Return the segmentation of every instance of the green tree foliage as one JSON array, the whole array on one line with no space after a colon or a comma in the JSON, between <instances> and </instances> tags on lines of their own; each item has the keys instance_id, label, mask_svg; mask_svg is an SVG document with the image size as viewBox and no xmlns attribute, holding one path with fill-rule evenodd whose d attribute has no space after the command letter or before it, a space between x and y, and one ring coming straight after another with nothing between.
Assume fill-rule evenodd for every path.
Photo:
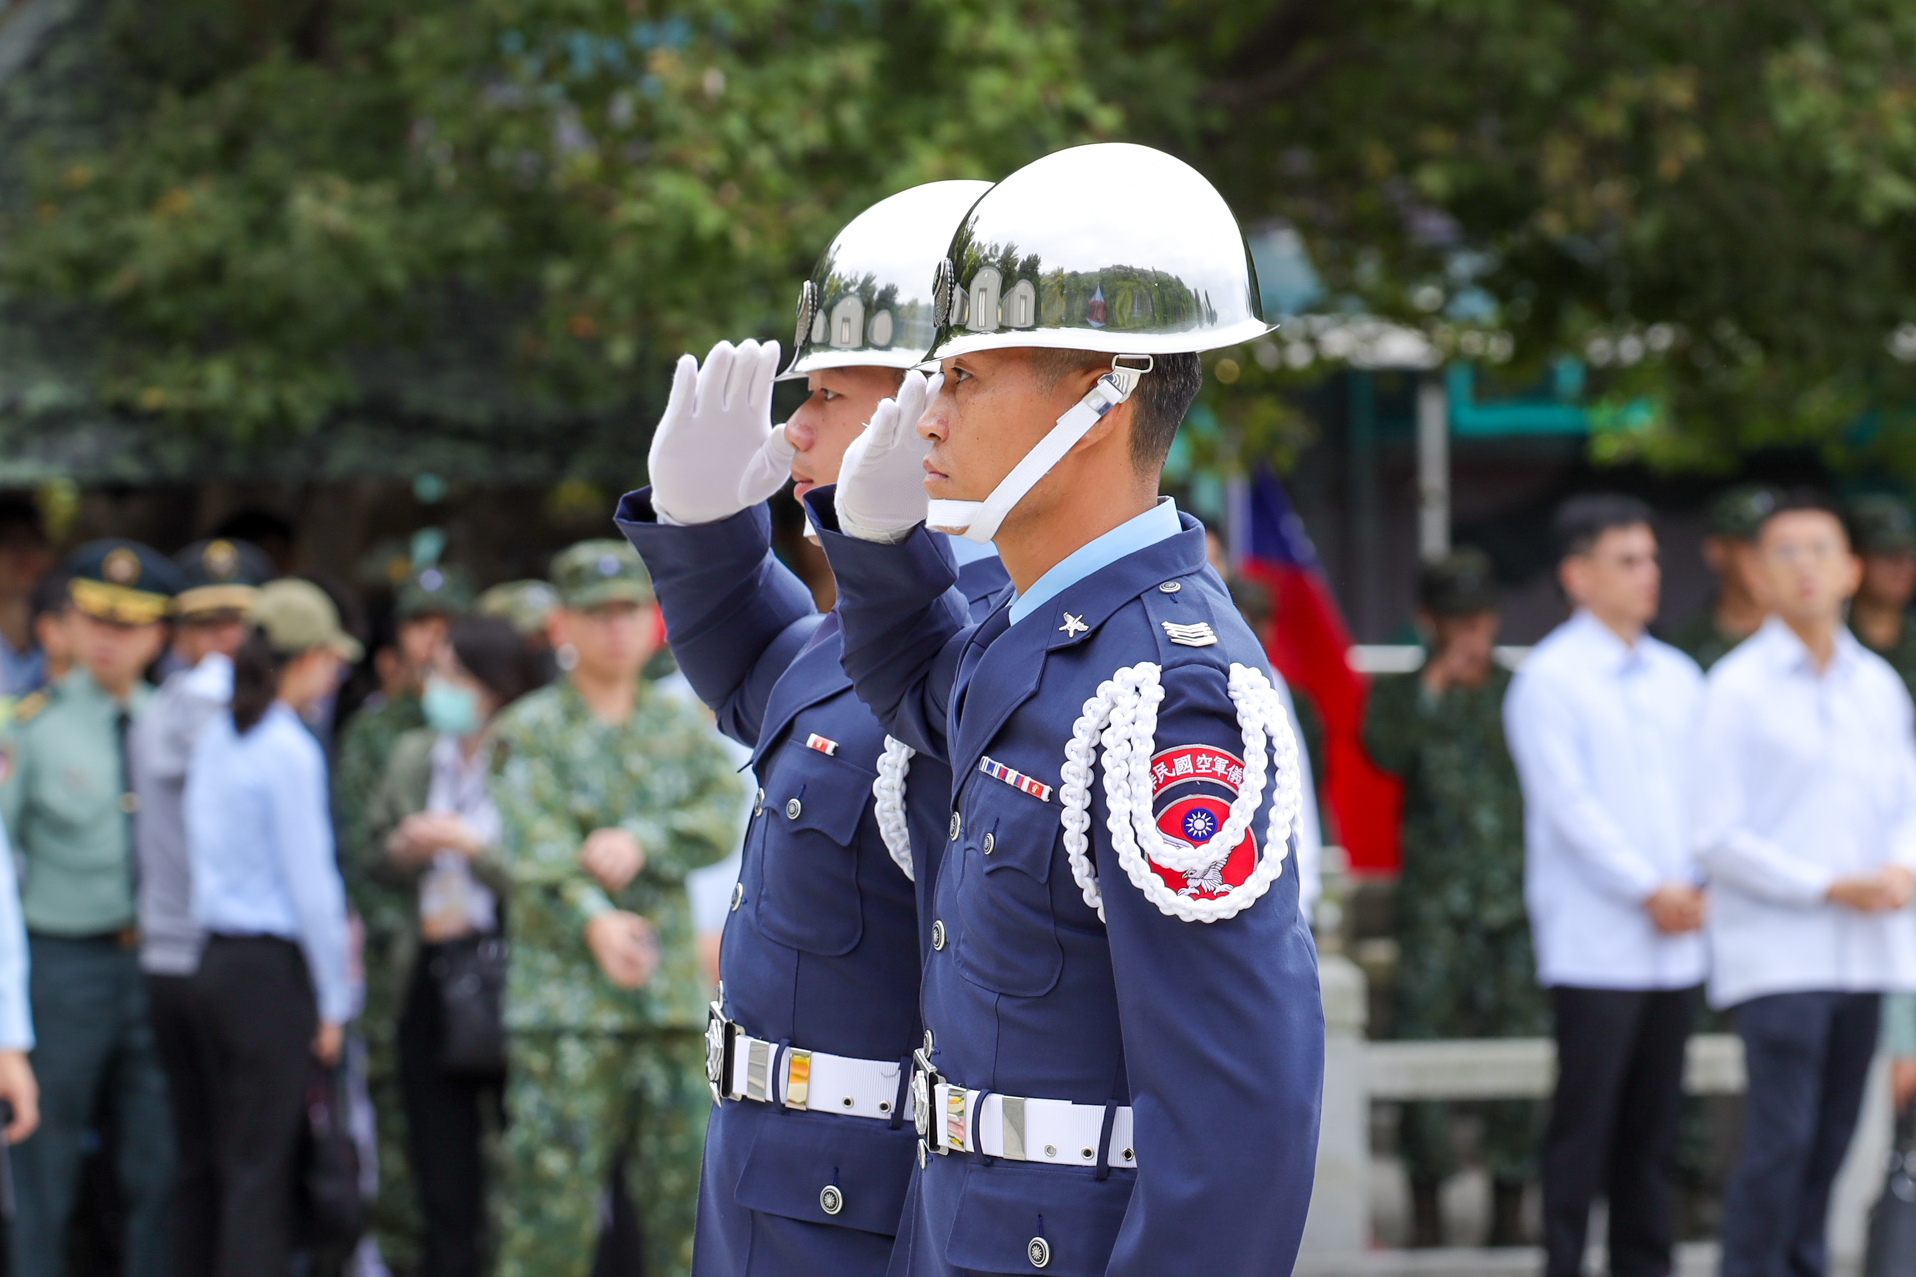
<instances>
[{"instance_id":1,"label":"green tree foliage","mask_svg":"<svg viewBox=\"0 0 1916 1277\"><path fill-rule=\"evenodd\" d=\"M1242 213L1285 217L1304 233L1330 290L1449 337L1447 306L1490 303L1484 322L1509 330L1518 362L1534 366L1565 349L1588 356L1613 429L1598 435L1599 454L1677 464L1705 464L1740 447L1811 440L1852 455L1857 445L1891 446L1909 431L1855 429L1859 420L1894 426L1916 399L1916 217L1916 10L1898 0L1710 2L1706 0L1388 0L1351 4L1141 1L1115 11L1110 49L1088 59L1103 85L1154 79L1165 91L1132 99L1131 127L1202 156ZM1661 409L1646 420L1623 405L1647 400Z\"/></svg>"},{"instance_id":2,"label":"green tree foliage","mask_svg":"<svg viewBox=\"0 0 1916 1277\"><path fill-rule=\"evenodd\" d=\"M0 282L16 297L59 298L102 318L101 391L123 409L248 434L319 424L366 398L371 370L460 324L500 333L498 362L527 401L595 412L645 396L667 355L745 332L785 337L793 285L836 227L874 198L929 178L998 175L1054 147L1100 137L1132 137L1178 150L1218 181L1247 223L1280 218L1303 233L1332 299L1511 356L1520 370L1569 349L1592 364L1602 455L1704 465L1737 447L1812 440L1843 457L1897 449L1916 390L1916 9L1899 0L1354 0L344 0L91 0L107 9L122 107L106 142L81 146L59 133L30 148L31 193L0 212ZM1245 349L1240 396L1316 374ZM1251 436L1295 434L1295 422L1223 398L1219 419ZM1086 198L1123 199L1122 179Z\"/></svg>"},{"instance_id":3,"label":"green tree foliage","mask_svg":"<svg viewBox=\"0 0 1916 1277\"><path fill-rule=\"evenodd\" d=\"M931 178L999 174L1035 155L1114 127L1119 117L1084 91L1071 9L1048 0L775 3L770 0L710 0L669 5L605 0L117 0L110 12L119 74L147 92L103 150L40 147L32 159L32 197L8 211L0 277L15 297L53 297L95 308L107 318L101 390L116 406L243 435L319 424L363 394L366 362L479 312L510 328L512 367L526 393L589 410L632 399L647 356L746 332L784 332L797 280L836 227L876 196Z\"/></svg>"}]
</instances>

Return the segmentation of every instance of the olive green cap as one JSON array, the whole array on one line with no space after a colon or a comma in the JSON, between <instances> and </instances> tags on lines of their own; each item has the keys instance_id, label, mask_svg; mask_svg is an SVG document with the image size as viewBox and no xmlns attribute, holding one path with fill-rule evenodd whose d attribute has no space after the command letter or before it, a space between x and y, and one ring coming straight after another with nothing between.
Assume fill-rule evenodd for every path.
<instances>
[{"instance_id":1,"label":"olive green cap","mask_svg":"<svg viewBox=\"0 0 1916 1277\"><path fill-rule=\"evenodd\" d=\"M649 576L639 555L623 540L595 539L576 544L557 554L551 564L550 576L562 607L584 611L610 602L652 603L654 595Z\"/></svg>"},{"instance_id":2,"label":"olive green cap","mask_svg":"<svg viewBox=\"0 0 1916 1277\"><path fill-rule=\"evenodd\" d=\"M1438 617L1468 616L1496 610L1498 602L1494 570L1491 560L1483 551L1474 547L1458 547L1442 558L1424 563L1419 570L1417 586L1418 606Z\"/></svg>"},{"instance_id":3,"label":"olive green cap","mask_svg":"<svg viewBox=\"0 0 1916 1277\"><path fill-rule=\"evenodd\" d=\"M322 647L329 648L346 661L357 661L363 653L362 645L341 627L338 611L330 597L312 582L296 578L280 578L259 588L249 619L264 631L270 644L277 652L294 653Z\"/></svg>"},{"instance_id":4,"label":"olive green cap","mask_svg":"<svg viewBox=\"0 0 1916 1277\"><path fill-rule=\"evenodd\" d=\"M543 632L549 615L560 604L557 593L551 584L543 580L527 579L501 583L486 590L478 598L475 609L479 615L507 620L522 637Z\"/></svg>"},{"instance_id":5,"label":"olive green cap","mask_svg":"<svg viewBox=\"0 0 1916 1277\"><path fill-rule=\"evenodd\" d=\"M1866 555L1885 555L1904 554L1916 549L1916 524L1908 505L1896 497L1880 494L1856 497L1848 503L1844 512L1849 537L1855 553Z\"/></svg>"},{"instance_id":6,"label":"olive green cap","mask_svg":"<svg viewBox=\"0 0 1916 1277\"><path fill-rule=\"evenodd\" d=\"M474 592L469 576L459 567L435 563L413 572L399 585L395 598L395 612L399 620L405 621L428 615L460 616L472 609Z\"/></svg>"},{"instance_id":7,"label":"olive green cap","mask_svg":"<svg viewBox=\"0 0 1916 1277\"><path fill-rule=\"evenodd\" d=\"M1781 495L1777 489L1767 484L1740 484L1725 490L1710 502L1707 510L1711 535L1747 542L1756 540L1763 522L1776 507Z\"/></svg>"}]
</instances>

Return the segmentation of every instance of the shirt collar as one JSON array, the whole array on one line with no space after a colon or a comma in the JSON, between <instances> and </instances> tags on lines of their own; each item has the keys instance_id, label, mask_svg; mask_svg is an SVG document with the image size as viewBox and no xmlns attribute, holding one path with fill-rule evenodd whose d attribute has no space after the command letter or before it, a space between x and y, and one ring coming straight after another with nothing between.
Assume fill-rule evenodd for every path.
<instances>
[{"instance_id":1,"label":"shirt collar","mask_svg":"<svg viewBox=\"0 0 1916 1277\"><path fill-rule=\"evenodd\" d=\"M1634 644L1627 643L1613 630L1585 609L1579 608L1572 616L1570 624L1576 627L1583 642L1602 655L1608 665L1619 671L1637 667L1644 661L1645 643L1649 634L1643 633Z\"/></svg>"},{"instance_id":2,"label":"shirt collar","mask_svg":"<svg viewBox=\"0 0 1916 1277\"><path fill-rule=\"evenodd\" d=\"M1807 646L1791 627L1779 617L1772 615L1764 620L1757 633L1772 653L1774 661L1779 668L1816 677L1828 675L1846 675L1855 665L1863 649L1861 643L1846 626L1839 626L1835 634L1832 658L1828 667L1819 670Z\"/></svg>"},{"instance_id":3,"label":"shirt collar","mask_svg":"<svg viewBox=\"0 0 1916 1277\"><path fill-rule=\"evenodd\" d=\"M1015 624L1067 588L1120 559L1179 534L1183 529L1172 497L1162 496L1148 510L1103 534L1070 554L1046 572L1025 591L1015 597L1010 609L1009 622Z\"/></svg>"}]
</instances>

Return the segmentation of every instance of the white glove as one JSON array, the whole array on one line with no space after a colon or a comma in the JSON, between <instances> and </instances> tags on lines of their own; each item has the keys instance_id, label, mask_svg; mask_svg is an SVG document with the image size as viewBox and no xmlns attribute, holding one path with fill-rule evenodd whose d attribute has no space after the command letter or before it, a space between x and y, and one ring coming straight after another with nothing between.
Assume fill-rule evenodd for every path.
<instances>
[{"instance_id":1,"label":"white glove","mask_svg":"<svg viewBox=\"0 0 1916 1277\"><path fill-rule=\"evenodd\" d=\"M928 404L942 386L942 373L929 378L915 371L906 372L896 397L880 403L865 431L846 449L834 500L841 531L860 540L897 542L927 518L929 499L925 489L923 464L932 444L918 435L916 427Z\"/></svg>"},{"instance_id":2,"label":"white glove","mask_svg":"<svg viewBox=\"0 0 1916 1277\"><path fill-rule=\"evenodd\" d=\"M707 523L727 518L777 491L777 484L757 496L745 495L763 488L762 457L773 435L783 438L783 428L773 428L770 418L771 393L780 355L779 343L748 340L737 346L722 341L711 349L702 368L689 353L677 363L667 406L653 437L648 462L655 511L663 523L674 525ZM748 485L748 473L757 481Z\"/></svg>"}]
</instances>

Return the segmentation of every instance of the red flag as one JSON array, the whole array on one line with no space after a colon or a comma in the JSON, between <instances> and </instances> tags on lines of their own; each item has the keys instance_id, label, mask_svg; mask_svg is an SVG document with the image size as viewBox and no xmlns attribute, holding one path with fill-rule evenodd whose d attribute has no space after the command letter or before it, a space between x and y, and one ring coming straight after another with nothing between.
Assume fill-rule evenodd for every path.
<instances>
[{"instance_id":1,"label":"red flag","mask_svg":"<svg viewBox=\"0 0 1916 1277\"><path fill-rule=\"evenodd\" d=\"M1236 554L1239 571L1265 585L1272 594L1274 612L1268 651L1272 664L1290 685L1313 701L1324 728L1324 774L1320 782L1354 873L1395 873L1399 864L1400 782L1375 766L1363 748L1361 736L1369 681L1349 665L1352 640L1302 522L1276 478L1260 466L1238 512Z\"/></svg>"}]
</instances>

